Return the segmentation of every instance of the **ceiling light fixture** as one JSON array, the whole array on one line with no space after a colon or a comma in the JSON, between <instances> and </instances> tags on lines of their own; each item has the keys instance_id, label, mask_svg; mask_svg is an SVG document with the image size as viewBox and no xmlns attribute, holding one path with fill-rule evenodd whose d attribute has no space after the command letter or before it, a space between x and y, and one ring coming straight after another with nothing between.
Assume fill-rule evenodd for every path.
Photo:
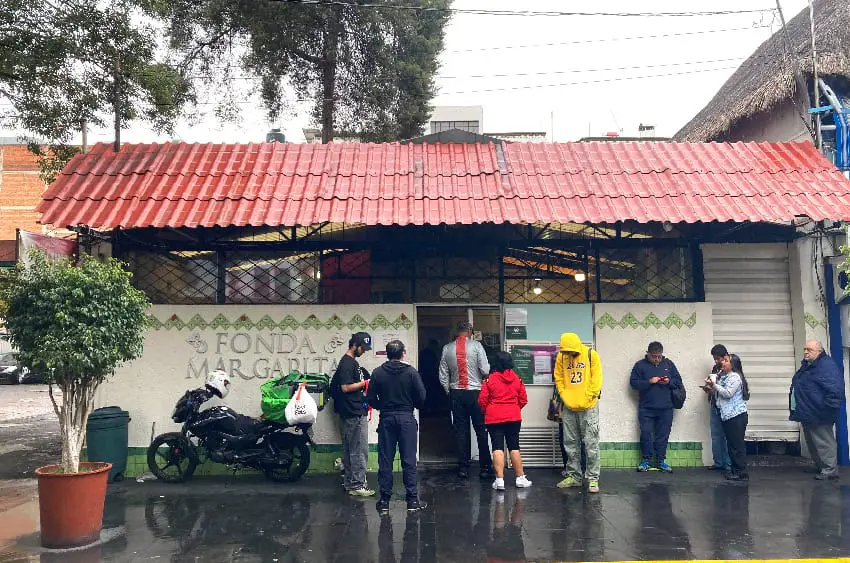
<instances>
[{"instance_id":1,"label":"ceiling light fixture","mask_svg":"<svg viewBox=\"0 0 850 563\"><path fill-rule=\"evenodd\" d=\"M584 282L586 279L586 274L581 272L579 272L574 275L575 280L578 282Z\"/></svg>"},{"instance_id":2,"label":"ceiling light fixture","mask_svg":"<svg viewBox=\"0 0 850 563\"><path fill-rule=\"evenodd\" d=\"M535 285L532 291L535 295L541 295L543 290L542 289L539 284L541 280L539 279L535 279Z\"/></svg>"}]
</instances>

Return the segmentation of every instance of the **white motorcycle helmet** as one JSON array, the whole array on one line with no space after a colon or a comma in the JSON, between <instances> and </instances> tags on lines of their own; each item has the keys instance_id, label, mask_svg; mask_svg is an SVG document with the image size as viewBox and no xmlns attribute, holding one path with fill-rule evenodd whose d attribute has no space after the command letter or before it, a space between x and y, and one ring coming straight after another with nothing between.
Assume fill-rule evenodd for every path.
<instances>
[{"instance_id":1,"label":"white motorcycle helmet","mask_svg":"<svg viewBox=\"0 0 850 563\"><path fill-rule=\"evenodd\" d=\"M225 371L221 370L216 370L207 374L205 384L209 390L220 398L225 398L229 392L231 383L229 377Z\"/></svg>"}]
</instances>

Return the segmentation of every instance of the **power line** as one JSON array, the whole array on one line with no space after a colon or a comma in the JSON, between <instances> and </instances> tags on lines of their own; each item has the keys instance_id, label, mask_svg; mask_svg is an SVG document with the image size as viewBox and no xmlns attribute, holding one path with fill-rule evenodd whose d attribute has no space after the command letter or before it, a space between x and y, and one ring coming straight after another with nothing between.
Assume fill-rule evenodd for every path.
<instances>
[{"instance_id":1,"label":"power line","mask_svg":"<svg viewBox=\"0 0 850 563\"><path fill-rule=\"evenodd\" d=\"M274 0L280 2L310 6L333 6L363 9L365 8L374 9L462 14L504 16L522 16L526 17L541 16L552 17L575 16L635 17L686 17L768 13L774 12L776 8L767 8L743 10L689 11L681 12L577 12L555 11L507 10L467 9L447 8L420 6L410 6L395 4L370 4L339 0Z\"/></svg>"},{"instance_id":2,"label":"power line","mask_svg":"<svg viewBox=\"0 0 850 563\"><path fill-rule=\"evenodd\" d=\"M449 95L490 92L509 91L570 86L613 82L635 80L669 77L719 71L730 70L738 68L737 66L730 66L710 69L702 69L672 73L603 79L556 84L538 85L528 85L511 87L480 89L448 92L441 92L437 95Z\"/></svg>"},{"instance_id":3,"label":"power line","mask_svg":"<svg viewBox=\"0 0 850 563\"><path fill-rule=\"evenodd\" d=\"M502 78L517 77L542 76L578 73L603 72L629 70L659 68L674 67L692 65L724 63L743 60L747 57L730 58L701 61L692 61L676 63L669 63L653 65L642 65L618 67L595 69L574 69L559 71L550 71L527 73L503 74L481 75L455 76L448 76L440 75L439 78L450 79Z\"/></svg>"},{"instance_id":4,"label":"power line","mask_svg":"<svg viewBox=\"0 0 850 563\"><path fill-rule=\"evenodd\" d=\"M747 27L675 33L624 37L602 38L561 42L544 43L521 45L508 45L443 51L445 53L462 53L488 51L545 47L575 45L634 40L657 39L675 37L680 37L707 34L744 31L754 30L771 27L770 25L762 24Z\"/></svg>"}]
</instances>

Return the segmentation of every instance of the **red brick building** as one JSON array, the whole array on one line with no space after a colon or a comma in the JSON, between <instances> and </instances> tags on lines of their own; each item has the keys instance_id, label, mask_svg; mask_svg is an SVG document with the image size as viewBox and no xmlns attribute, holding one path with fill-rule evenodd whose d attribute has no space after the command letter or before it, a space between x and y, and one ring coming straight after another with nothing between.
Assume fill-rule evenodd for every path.
<instances>
[{"instance_id":1,"label":"red brick building","mask_svg":"<svg viewBox=\"0 0 850 563\"><path fill-rule=\"evenodd\" d=\"M39 221L40 215L35 209L39 203L46 186L39 176L39 171L36 157L22 144L4 144L0 138L0 262L9 262L15 260L15 249L16 229L41 233L43 228Z\"/></svg>"}]
</instances>

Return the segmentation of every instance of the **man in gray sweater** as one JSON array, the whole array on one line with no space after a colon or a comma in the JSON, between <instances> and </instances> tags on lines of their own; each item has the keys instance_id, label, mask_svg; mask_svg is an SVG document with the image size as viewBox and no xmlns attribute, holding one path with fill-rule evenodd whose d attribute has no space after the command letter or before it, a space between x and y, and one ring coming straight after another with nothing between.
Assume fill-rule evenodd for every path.
<instances>
[{"instance_id":1,"label":"man in gray sweater","mask_svg":"<svg viewBox=\"0 0 850 563\"><path fill-rule=\"evenodd\" d=\"M456 340L446 345L442 351L439 372L440 385L451 396L453 428L457 442L458 456L458 475L462 478L468 478L471 455L470 420L475 431L478 445L480 472L481 479L490 479L494 476L488 438L484 423L484 417L478 404L478 399L482 382L489 374L490 368L486 353L481 343L472 339L473 329L472 324L464 321L458 324Z\"/></svg>"}]
</instances>

